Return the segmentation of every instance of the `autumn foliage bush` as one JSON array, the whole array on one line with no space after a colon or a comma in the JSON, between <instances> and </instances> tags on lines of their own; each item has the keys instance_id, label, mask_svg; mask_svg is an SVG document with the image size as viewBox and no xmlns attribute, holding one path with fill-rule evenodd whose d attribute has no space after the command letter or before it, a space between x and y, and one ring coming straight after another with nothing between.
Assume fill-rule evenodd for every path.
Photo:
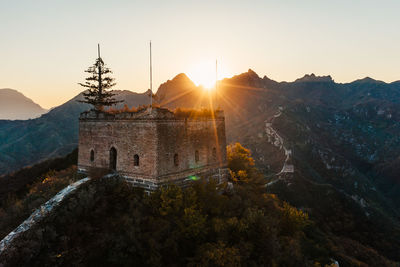
<instances>
[{"instance_id":1,"label":"autumn foliage bush","mask_svg":"<svg viewBox=\"0 0 400 267\"><path fill-rule=\"evenodd\" d=\"M214 114L220 110L214 110L205 108L199 109L182 108L178 108L174 110L174 115L179 118L212 118L216 115Z\"/></svg>"}]
</instances>

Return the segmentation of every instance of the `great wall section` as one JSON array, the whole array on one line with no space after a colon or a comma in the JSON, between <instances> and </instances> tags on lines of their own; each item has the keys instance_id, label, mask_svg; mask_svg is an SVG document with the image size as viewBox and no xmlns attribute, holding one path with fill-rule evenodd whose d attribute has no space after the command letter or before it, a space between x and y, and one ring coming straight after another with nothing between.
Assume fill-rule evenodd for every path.
<instances>
[{"instance_id":1,"label":"great wall section","mask_svg":"<svg viewBox=\"0 0 400 267\"><path fill-rule=\"evenodd\" d=\"M282 166L281 170L277 173L271 176L278 178L266 184L268 186L276 182L282 177L289 176L294 173L294 166L292 163L292 150L288 148L285 144L284 140L280 134L273 128L273 124L274 120L282 115L283 107L279 107L278 112L266 120L265 121L265 131L268 138L268 142L283 151L285 155L285 159Z\"/></svg>"},{"instance_id":2,"label":"great wall section","mask_svg":"<svg viewBox=\"0 0 400 267\"><path fill-rule=\"evenodd\" d=\"M84 184L90 180L88 177L83 179L79 180L74 183L69 185L58 193L52 198L42 205L31 214L31 216L22 223L5 237L0 241L0 255L8 249L12 245L13 241L23 233L29 230L33 226L41 221L47 216L68 196L79 188L83 184Z\"/></svg>"}]
</instances>

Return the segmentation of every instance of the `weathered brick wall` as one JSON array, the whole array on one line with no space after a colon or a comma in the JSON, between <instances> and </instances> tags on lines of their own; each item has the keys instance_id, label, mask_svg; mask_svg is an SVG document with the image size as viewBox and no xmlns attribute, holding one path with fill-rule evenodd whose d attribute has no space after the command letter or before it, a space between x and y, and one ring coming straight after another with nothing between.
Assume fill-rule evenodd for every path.
<instances>
[{"instance_id":1,"label":"weathered brick wall","mask_svg":"<svg viewBox=\"0 0 400 267\"><path fill-rule=\"evenodd\" d=\"M141 182L141 179L148 180L154 183L163 183L168 180L175 179L180 179L196 173L207 172L226 166L226 146L224 117L220 117L214 120L210 118L190 119L174 118L169 111L162 113L157 110L147 116L143 113L130 115L132 114L109 115L89 113L81 117L79 124L79 150L78 167L84 171L88 171L90 167L109 168L110 160L110 150L113 146L117 152L117 159L116 170L121 174ZM134 166L134 154L139 155L139 166ZM179 163L177 167L174 163L174 154L178 155ZM91 161L91 150L94 150L94 160ZM197 150L199 157L197 162L195 156ZM212 153L214 148L216 153Z\"/></svg>"},{"instance_id":2,"label":"weathered brick wall","mask_svg":"<svg viewBox=\"0 0 400 267\"><path fill-rule=\"evenodd\" d=\"M159 122L157 126L158 138L158 153L159 157L158 166L158 172L159 176L182 172L186 170L202 168L206 166L212 166L216 167L226 165L226 145L224 123L223 119L218 120L204 119L198 119L194 120L183 120ZM174 160L174 154L177 154L179 159L179 165L175 167ZM194 156L197 150L199 157L197 162ZM215 148L216 154L213 156L213 148Z\"/></svg>"},{"instance_id":3,"label":"weathered brick wall","mask_svg":"<svg viewBox=\"0 0 400 267\"><path fill-rule=\"evenodd\" d=\"M140 175L146 178L157 177L157 171L156 165L157 159L157 149L156 122L152 121L135 121L131 120L124 121L120 120L110 121L92 121L80 121L79 126L79 167L87 169L87 167L109 168L110 156L110 150L113 146L117 152L117 161L116 168L118 172ZM139 155L139 166L134 166L134 154ZM90 162L90 151L94 149L94 161Z\"/></svg>"}]
</instances>

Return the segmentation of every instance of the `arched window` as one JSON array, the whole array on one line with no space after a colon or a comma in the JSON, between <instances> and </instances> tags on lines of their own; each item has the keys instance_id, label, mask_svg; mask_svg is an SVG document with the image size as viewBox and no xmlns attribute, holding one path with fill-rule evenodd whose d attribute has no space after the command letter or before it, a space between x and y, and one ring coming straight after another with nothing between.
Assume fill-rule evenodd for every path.
<instances>
[{"instance_id":1,"label":"arched window","mask_svg":"<svg viewBox=\"0 0 400 267\"><path fill-rule=\"evenodd\" d=\"M195 161L196 163L199 162L199 152L197 149L195 152Z\"/></svg>"},{"instance_id":2,"label":"arched window","mask_svg":"<svg viewBox=\"0 0 400 267\"><path fill-rule=\"evenodd\" d=\"M179 159L178 154L175 154L174 157L174 164L175 166L179 166Z\"/></svg>"},{"instance_id":3,"label":"arched window","mask_svg":"<svg viewBox=\"0 0 400 267\"><path fill-rule=\"evenodd\" d=\"M93 162L94 160L94 152L93 148L90 152L90 161Z\"/></svg>"},{"instance_id":4,"label":"arched window","mask_svg":"<svg viewBox=\"0 0 400 267\"><path fill-rule=\"evenodd\" d=\"M134 156L134 166L139 166L139 157L136 153Z\"/></svg>"},{"instance_id":5,"label":"arched window","mask_svg":"<svg viewBox=\"0 0 400 267\"><path fill-rule=\"evenodd\" d=\"M215 146L212 150L212 156L213 160L217 160L217 152Z\"/></svg>"}]
</instances>

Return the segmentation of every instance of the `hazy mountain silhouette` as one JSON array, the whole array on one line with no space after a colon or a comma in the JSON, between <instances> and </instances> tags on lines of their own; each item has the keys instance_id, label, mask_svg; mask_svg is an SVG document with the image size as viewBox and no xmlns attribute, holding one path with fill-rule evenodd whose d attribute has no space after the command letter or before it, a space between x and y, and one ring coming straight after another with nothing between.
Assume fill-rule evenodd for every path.
<instances>
[{"instance_id":1,"label":"hazy mountain silhouette","mask_svg":"<svg viewBox=\"0 0 400 267\"><path fill-rule=\"evenodd\" d=\"M48 111L42 108L41 106L35 103L30 99L25 96L21 93L16 90L12 89L0 89L0 119L19 120L24 120L29 119L36 118Z\"/></svg>"}]
</instances>

